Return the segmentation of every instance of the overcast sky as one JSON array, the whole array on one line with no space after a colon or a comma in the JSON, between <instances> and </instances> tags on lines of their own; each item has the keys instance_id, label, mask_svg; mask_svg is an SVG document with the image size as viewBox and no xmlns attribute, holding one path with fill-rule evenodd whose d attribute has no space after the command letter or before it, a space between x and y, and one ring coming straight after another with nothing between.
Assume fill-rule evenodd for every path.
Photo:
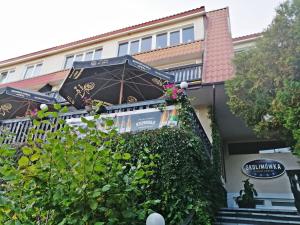
<instances>
[{"instance_id":1,"label":"overcast sky","mask_svg":"<svg viewBox=\"0 0 300 225\"><path fill-rule=\"evenodd\" d=\"M228 6L230 11L231 26L233 35L235 37L261 31L268 26L275 14L275 8L284 0L125 0L17 0L0 0L0 27L1 31L0 40L0 60L2 60L77 40L132 25L170 15L202 6L206 6L206 11L214 10Z\"/></svg>"}]
</instances>

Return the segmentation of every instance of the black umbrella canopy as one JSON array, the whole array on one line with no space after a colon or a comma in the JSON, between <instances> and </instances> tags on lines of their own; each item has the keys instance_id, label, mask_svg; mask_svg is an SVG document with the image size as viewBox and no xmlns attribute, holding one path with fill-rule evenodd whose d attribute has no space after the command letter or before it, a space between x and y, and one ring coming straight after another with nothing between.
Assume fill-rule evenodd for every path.
<instances>
[{"instance_id":1,"label":"black umbrella canopy","mask_svg":"<svg viewBox=\"0 0 300 225\"><path fill-rule=\"evenodd\" d=\"M9 87L5 87L0 89L0 120L16 118L25 116L28 111L37 110L38 110L40 104L45 104L50 105L55 103L55 99L49 96L36 92L14 88Z\"/></svg>"},{"instance_id":2,"label":"black umbrella canopy","mask_svg":"<svg viewBox=\"0 0 300 225\"><path fill-rule=\"evenodd\" d=\"M174 81L173 76L149 66L139 61L128 55L125 56L112 58L108 59L82 62L74 62L73 67L67 77L59 91L60 94L78 109L84 108L87 99L99 100L109 105L111 105L141 101L159 98L164 95L163 84L165 83Z\"/></svg>"}]
</instances>

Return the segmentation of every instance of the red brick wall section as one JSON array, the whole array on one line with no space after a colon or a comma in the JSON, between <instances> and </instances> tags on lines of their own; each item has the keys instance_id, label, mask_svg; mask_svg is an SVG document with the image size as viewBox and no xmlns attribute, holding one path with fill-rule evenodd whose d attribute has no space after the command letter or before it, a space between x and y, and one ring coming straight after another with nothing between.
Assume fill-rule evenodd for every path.
<instances>
[{"instance_id":1,"label":"red brick wall section","mask_svg":"<svg viewBox=\"0 0 300 225\"><path fill-rule=\"evenodd\" d=\"M229 12L228 8L224 8L219 10L213 11L207 13L206 22L207 30L205 39L204 44L204 53L203 76L202 83L210 83L224 81L229 79L233 77L234 73L233 65L232 60L234 53L229 21Z\"/></svg>"}]
</instances>

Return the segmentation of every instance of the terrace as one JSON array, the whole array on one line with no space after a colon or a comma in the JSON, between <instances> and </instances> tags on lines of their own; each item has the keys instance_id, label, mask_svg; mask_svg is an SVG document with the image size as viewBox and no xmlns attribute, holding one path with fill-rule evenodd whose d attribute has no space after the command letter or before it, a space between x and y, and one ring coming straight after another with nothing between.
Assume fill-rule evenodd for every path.
<instances>
[{"instance_id":1,"label":"terrace","mask_svg":"<svg viewBox=\"0 0 300 225\"><path fill-rule=\"evenodd\" d=\"M4 144L19 144L26 143L28 137L28 133L30 129L34 126L33 121L29 118L23 117L25 118L20 118L3 120L0 125L0 133L3 137L2 142ZM114 117L118 114L127 112L127 114L140 114L151 111L154 112L159 112L163 113L161 109L159 109L162 104L166 101L162 99L157 99L155 100L151 100L127 104L123 104L108 106L105 115L110 115ZM201 72L202 64L195 64L191 65L173 68L164 71L175 76L175 82L178 83L182 81L188 81L190 82L201 81ZM192 113L193 120L193 128L195 133L200 136L205 145L206 152L210 157L211 153L211 144L194 110ZM63 114L59 115L59 118L66 120L83 117L88 117L89 113L85 110L75 110L70 107L70 112ZM69 103L57 92L49 92L46 94L56 98L57 102L63 105L69 105ZM50 125L42 124L37 128L45 131L49 130L56 131L59 127L58 123L55 127L50 127ZM45 138L41 134L37 136L40 138Z\"/></svg>"}]
</instances>

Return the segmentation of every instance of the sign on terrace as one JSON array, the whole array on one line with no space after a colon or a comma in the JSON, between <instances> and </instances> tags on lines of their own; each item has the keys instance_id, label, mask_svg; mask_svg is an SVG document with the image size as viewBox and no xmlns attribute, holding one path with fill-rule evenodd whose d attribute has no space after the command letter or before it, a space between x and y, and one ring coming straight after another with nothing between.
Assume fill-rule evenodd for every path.
<instances>
[{"instance_id":1,"label":"sign on terrace","mask_svg":"<svg viewBox=\"0 0 300 225\"><path fill-rule=\"evenodd\" d=\"M147 109L131 111L115 113L111 114L103 114L96 122L97 129L105 131L106 130L103 122L103 118L112 118L114 121L114 126L118 131L119 133L130 132L136 132L146 130L151 130L163 127L164 126L177 126L178 120L177 110L176 110L175 106L167 106L164 110L154 109ZM86 124L82 122L80 118L66 119L67 124L77 127L86 127ZM88 120L93 120L94 118L93 116L89 116L84 118Z\"/></svg>"}]
</instances>

